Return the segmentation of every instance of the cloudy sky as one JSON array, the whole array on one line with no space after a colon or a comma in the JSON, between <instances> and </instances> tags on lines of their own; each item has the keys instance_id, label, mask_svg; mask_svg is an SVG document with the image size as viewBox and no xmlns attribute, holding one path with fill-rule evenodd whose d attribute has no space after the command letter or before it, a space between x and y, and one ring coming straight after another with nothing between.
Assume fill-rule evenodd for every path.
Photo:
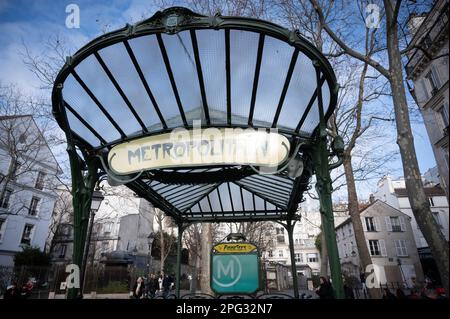
<instances>
[{"instance_id":1,"label":"cloudy sky","mask_svg":"<svg viewBox=\"0 0 450 319\"><path fill-rule=\"evenodd\" d=\"M2 85L12 83L16 84L25 91L31 93L50 94L39 89L40 84L38 80L25 66L20 52L24 52L24 44L36 54L44 53L46 49L44 44L51 37L57 36L63 39L71 49L75 51L88 42L106 31L111 31L123 26L127 23L134 23L152 15L158 9L154 1L136 0L90 1L41 0L37 1L15 0L0 0L0 81ZM422 173L434 166L435 162L430 144L423 124L415 123L413 127L414 131L416 148L420 166ZM69 13L66 12L67 5L76 4L80 10L80 28L68 28L65 23ZM361 190L365 197L374 189L376 182L364 186ZM401 164L399 159L391 163L392 171L401 172Z\"/></svg>"}]
</instances>

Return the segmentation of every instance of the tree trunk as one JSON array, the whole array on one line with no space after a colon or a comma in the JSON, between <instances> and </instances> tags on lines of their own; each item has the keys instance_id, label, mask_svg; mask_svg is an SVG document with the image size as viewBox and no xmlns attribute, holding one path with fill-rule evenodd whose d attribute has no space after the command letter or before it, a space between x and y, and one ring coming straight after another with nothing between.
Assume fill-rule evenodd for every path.
<instances>
[{"instance_id":1,"label":"tree trunk","mask_svg":"<svg viewBox=\"0 0 450 319\"><path fill-rule=\"evenodd\" d=\"M399 145L403 167L404 176L409 200L415 218L430 248L437 265L443 285L448 293L449 285L449 245L440 229L431 212L428 200L424 190L414 145L414 141L411 128L403 78L403 71L399 46L397 20L394 14L392 1L385 0L384 4L386 11L387 46L388 52L390 76L389 80L393 97L393 101L396 119L397 131L397 144Z\"/></svg>"},{"instance_id":2,"label":"tree trunk","mask_svg":"<svg viewBox=\"0 0 450 319\"><path fill-rule=\"evenodd\" d=\"M190 290L191 293L196 293L197 289L198 273L199 268L200 264L200 257L198 253L197 252L195 259L195 261L193 269L191 285Z\"/></svg>"},{"instance_id":3,"label":"tree trunk","mask_svg":"<svg viewBox=\"0 0 450 319\"><path fill-rule=\"evenodd\" d=\"M348 198L348 209L351 220L361 267L363 272L365 273L366 267L372 263L369 251L366 243L366 239L364 233L363 225L361 220L360 215L358 204L358 198L355 183L352 165L351 160L351 155L347 153L348 154L344 154L344 159L343 163L345 174L347 188ZM375 289L368 289L369 296L373 299L381 298L379 291Z\"/></svg>"},{"instance_id":4,"label":"tree trunk","mask_svg":"<svg viewBox=\"0 0 450 319\"><path fill-rule=\"evenodd\" d=\"M165 260L165 246L164 235L162 227L162 223L161 221L160 228L160 273L162 273L164 272Z\"/></svg>"},{"instance_id":5,"label":"tree trunk","mask_svg":"<svg viewBox=\"0 0 450 319\"><path fill-rule=\"evenodd\" d=\"M321 242L320 249L321 247L320 256L321 260L320 271L320 275L323 277L328 278L328 254L325 236L323 229L322 229L320 234L321 238Z\"/></svg>"},{"instance_id":6,"label":"tree trunk","mask_svg":"<svg viewBox=\"0 0 450 319\"><path fill-rule=\"evenodd\" d=\"M210 251L212 247L212 238L211 223L203 223L201 227L202 227L201 236L202 241L201 242L201 273L200 284L201 292L208 294L213 294L210 285Z\"/></svg>"}]
</instances>

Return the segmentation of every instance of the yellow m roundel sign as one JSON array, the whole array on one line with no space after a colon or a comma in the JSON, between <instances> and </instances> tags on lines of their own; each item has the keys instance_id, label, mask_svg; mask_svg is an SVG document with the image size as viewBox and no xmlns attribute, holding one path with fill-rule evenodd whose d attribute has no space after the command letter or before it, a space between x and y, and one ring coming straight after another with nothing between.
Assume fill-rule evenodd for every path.
<instances>
[{"instance_id":1,"label":"yellow m roundel sign","mask_svg":"<svg viewBox=\"0 0 450 319\"><path fill-rule=\"evenodd\" d=\"M250 165L270 167L276 167L288 157L290 146L289 140L285 136L264 130L232 128L221 129L215 128L186 130L182 129L176 129L170 133L140 138L114 146L108 153L108 163L113 172L117 174L125 174L158 168L185 167L209 165Z\"/></svg>"}]
</instances>

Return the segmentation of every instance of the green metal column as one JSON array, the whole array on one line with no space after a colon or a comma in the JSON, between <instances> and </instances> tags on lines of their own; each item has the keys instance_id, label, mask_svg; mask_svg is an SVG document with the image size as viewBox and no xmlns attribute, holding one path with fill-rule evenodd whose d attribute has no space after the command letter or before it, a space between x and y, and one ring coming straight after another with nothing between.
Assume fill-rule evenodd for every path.
<instances>
[{"instance_id":1,"label":"green metal column","mask_svg":"<svg viewBox=\"0 0 450 319\"><path fill-rule=\"evenodd\" d=\"M288 219L285 225L284 225L288 233L288 237L290 253L291 265L291 270L293 281L294 296L297 300L299 298L298 283L297 272L296 267L295 256L294 245L293 234L295 223L295 221L289 219L289 221Z\"/></svg>"},{"instance_id":2,"label":"green metal column","mask_svg":"<svg viewBox=\"0 0 450 319\"><path fill-rule=\"evenodd\" d=\"M177 255L176 276L176 296L179 300L180 295L181 269L181 260L182 240L182 235L184 230L184 226L181 224L179 224L178 227L177 249Z\"/></svg>"},{"instance_id":3,"label":"green metal column","mask_svg":"<svg viewBox=\"0 0 450 319\"><path fill-rule=\"evenodd\" d=\"M85 164L78 154L76 148L72 134L69 126L64 127L67 142L67 151L69 158L72 182L71 189L73 208L73 248L72 263L78 266L80 273L80 285L82 285L83 279L83 258L90 214L91 203L93 191L98 179L98 166L95 157L91 157ZM64 101L62 93L63 85L60 83L57 87L60 101L60 110L65 118L65 123L69 123L63 102ZM77 288L69 288L67 298L71 299L82 298L81 286ZM87 165L87 171L84 165Z\"/></svg>"},{"instance_id":4,"label":"green metal column","mask_svg":"<svg viewBox=\"0 0 450 319\"><path fill-rule=\"evenodd\" d=\"M98 179L97 167L93 159L87 162L88 169L86 173L83 174L80 162L80 159L72 143L68 142L68 149L72 179L72 196L74 220L73 251L72 263L77 265L79 268L81 273L80 284L83 280L83 258L88 227L92 195L96 183ZM73 288L69 290L68 298L73 299L82 297L80 288Z\"/></svg>"},{"instance_id":5,"label":"green metal column","mask_svg":"<svg viewBox=\"0 0 450 319\"><path fill-rule=\"evenodd\" d=\"M327 147L327 138L326 125L324 117L322 94L322 90L320 84L320 73L319 66L316 64L317 95L318 101L320 122L316 145L314 151L314 161L316 177L316 190L319 196L320 206L320 211L322 215L323 227L328 254L329 262L331 273L331 278L336 298L341 299L345 299L342 275L336 239L332 202L332 181L330 176L329 153Z\"/></svg>"}]
</instances>

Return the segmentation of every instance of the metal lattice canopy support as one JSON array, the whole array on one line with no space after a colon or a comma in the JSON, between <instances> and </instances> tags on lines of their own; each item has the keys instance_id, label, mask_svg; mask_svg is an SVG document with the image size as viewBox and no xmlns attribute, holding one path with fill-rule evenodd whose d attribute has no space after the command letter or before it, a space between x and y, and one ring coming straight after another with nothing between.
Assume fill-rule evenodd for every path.
<instances>
[{"instance_id":1,"label":"metal lattice canopy support","mask_svg":"<svg viewBox=\"0 0 450 319\"><path fill-rule=\"evenodd\" d=\"M295 31L290 31L270 22L242 17L202 16L184 8L174 7L157 13L151 18L104 35L92 41L68 59L56 79L52 97L54 114L59 124L66 133L69 145L76 147L80 152L69 152L73 163L96 163L100 175L108 174L113 182L123 178L125 185L175 219L182 230L186 224L194 222L254 221L265 220L294 222L299 203L314 171L323 174L329 177L328 164L317 160L319 153L328 159L327 140L323 135L326 121L333 112L337 98L337 86L334 73L329 63L317 49ZM252 128L275 129L290 142L289 160L294 159L303 163L303 170L293 175L288 164L274 174L262 175L247 165L211 165L152 169L120 177L112 173L107 154L114 146L140 138L168 133L175 128L193 129L197 120L201 121L202 128ZM331 204L327 202L322 210L328 217L333 232ZM339 278L332 278L340 297ZM74 193L74 202L85 200ZM72 174L74 185L78 183L77 174ZM340 270L339 265L331 262L332 268Z\"/></svg>"}]
</instances>

